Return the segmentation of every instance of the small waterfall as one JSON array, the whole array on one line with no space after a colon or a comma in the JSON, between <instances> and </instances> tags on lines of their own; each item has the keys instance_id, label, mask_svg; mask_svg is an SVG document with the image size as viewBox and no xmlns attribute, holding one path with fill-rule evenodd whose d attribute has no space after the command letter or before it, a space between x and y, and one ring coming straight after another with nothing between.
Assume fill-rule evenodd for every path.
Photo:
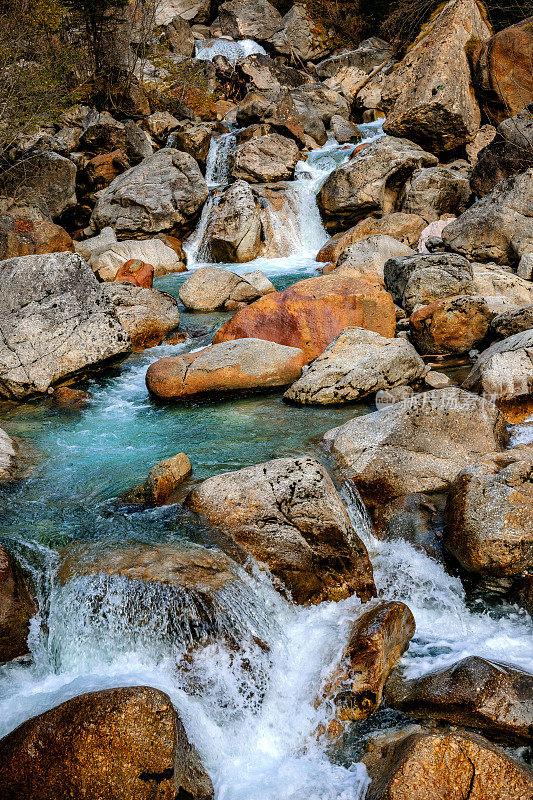
<instances>
[{"instance_id":1,"label":"small waterfall","mask_svg":"<svg viewBox=\"0 0 533 800\"><path fill-rule=\"evenodd\" d=\"M206 174L205 179L209 188L219 187L226 182L229 174L229 170L230 156L236 146L237 142L236 133L229 132L211 140L210 146L206 162Z\"/></svg>"},{"instance_id":2,"label":"small waterfall","mask_svg":"<svg viewBox=\"0 0 533 800\"><path fill-rule=\"evenodd\" d=\"M261 54L266 55L266 51L261 45L250 39L245 39L238 41L234 41L221 38L217 39L209 39L197 41L195 47L195 57L200 60L205 60L212 61L215 57L220 55L225 57L229 62L234 64L238 60L253 54Z\"/></svg>"}]
</instances>

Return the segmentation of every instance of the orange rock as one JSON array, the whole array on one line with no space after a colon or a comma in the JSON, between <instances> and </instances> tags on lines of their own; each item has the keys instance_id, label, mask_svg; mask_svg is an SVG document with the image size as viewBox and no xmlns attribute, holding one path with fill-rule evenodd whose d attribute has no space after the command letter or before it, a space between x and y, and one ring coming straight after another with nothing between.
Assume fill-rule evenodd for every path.
<instances>
[{"instance_id":1,"label":"orange rock","mask_svg":"<svg viewBox=\"0 0 533 800\"><path fill-rule=\"evenodd\" d=\"M0 215L0 260L28 255L70 251L74 251L74 244L68 233L61 227L55 223L39 209L30 207L11 207L7 213Z\"/></svg>"},{"instance_id":2,"label":"orange rock","mask_svg":"<svg viewBox=\"0 0 533 800\"><path fill-rule=\"evenodd\" d=\"M332 274L297 282L283 291L269 294L237 312L234 317L219 329L214 339L214 344L245 338L258 338L302 349L308 364L320 355L345 327L354 326L365 328L390 338L395 334L396 320L394 304L390 295L377 283L368 279L345 277Z\"/></svg>"},{"instance_id":3,"label":"orange rock","mask_svg":"<svg viewBox=\"0 0 533 800\"><path fill-rule=\"evenodd\" d=\"M410 318L410 325L412 342L421 354L457 354L466 353L473 348L479 346L487 335L492 315L484 297L466 296L457 296L438 300L415 311Z\"/></svg>"},{"instance_id":4,"label":"orange rock","mask_svg":"<svg viewBox=\"0 0 533 800\"><path fill-rule=\"evenodd\" d=\"M512 398L497 398L496 403L508 423L513 424L522 423L533 414L533 396L529 395L522 395Z\"/></svg>"},{"instance_id":5,"label":"orange rock","mask_svg":"<svg viewBox=\"0 0 533 800\"><path fill-rule=\"evenodd\" d=\"M52 396L53 401L58 405L65 408L81 408L86 406L91 399L91 395L84 391L73 389L67 386L59 386L54 389Z\"/></svg>"},{"instance_id":6,"label":"orange rock","mask_svg":"<svg viewBox=\"0 0 533 800\"><path fill-rule=\"evenodd\" d=\"M99 154L93 157L86 165L85 170L90 186L92 190L99 190L107 187L120 174L129 169L130 165L125 156L120 150L116 150L110 153Z\"/></svg>"},{"instance_id":7,"label":"orange rock","mask_svg":"<svg viewBox=\"0 0 533 800\"><path fill-rule=\"evenodd\" d=\"M153 288L154 269L153 266L142 261L134 259L130 259L119 269L115 277L115 282L127 282L143 288Z\"/></svg>"}]
</instances>

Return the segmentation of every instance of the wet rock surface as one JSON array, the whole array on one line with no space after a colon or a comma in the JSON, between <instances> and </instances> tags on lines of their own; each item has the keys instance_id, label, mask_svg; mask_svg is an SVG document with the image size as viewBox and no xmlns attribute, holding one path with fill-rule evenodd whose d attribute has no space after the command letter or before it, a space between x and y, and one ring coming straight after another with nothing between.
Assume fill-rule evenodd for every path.
<instances>
[{"instance_id":1,"label":"wet rock surface","mask_svg":"<svg viewBox=\"0 0 533 800\"><path fill-rule=\"evenodd\" d=\"M139 349L156 346L161 343L170 332L178 328L180 317L177 302L173 296L167 293L152 289L133 285L124 281L104 285L104 293L111 301L121 324L126 331L134 348Z\"/></svg>"},{"instance_id":2,"label":"wet rock surface","mask_svg":"<svg viewBox=\"0 0 533 800\"><path fill-rule=\"evenodd\" d=\"M29 652L28 644L29 624L37 609L34 598L26 580L14 558L4 547L0 545L0 665Z\"/></svg>"}]
</instances>

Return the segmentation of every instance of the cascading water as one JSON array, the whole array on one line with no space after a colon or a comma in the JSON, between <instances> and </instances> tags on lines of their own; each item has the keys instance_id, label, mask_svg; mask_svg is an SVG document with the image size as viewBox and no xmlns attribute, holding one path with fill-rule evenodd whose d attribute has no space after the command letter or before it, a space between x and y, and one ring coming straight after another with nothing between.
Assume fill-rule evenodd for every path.
<instances>
[{"instance_id":1,"label":"cascading water","mask_svg":"<svg viewBox=\"0 0 533 800\"><path fill-rule=\"evenodd\" d=\"M234 63L238 60L253 54L259 54L266 55L266 51L261 45L250 39L245 39L237 41L221 38L216 39L197 40L195 47L195 57L198 59L211 61L217 56L224 56L230 63Z\"/></svg>"}]
</instances>

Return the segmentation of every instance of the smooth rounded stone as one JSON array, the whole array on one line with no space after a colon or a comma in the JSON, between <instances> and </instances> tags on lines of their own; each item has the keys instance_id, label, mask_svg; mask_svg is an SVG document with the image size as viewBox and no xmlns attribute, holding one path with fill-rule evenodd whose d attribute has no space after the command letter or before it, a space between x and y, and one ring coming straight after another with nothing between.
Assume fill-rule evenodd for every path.
<instances>
[{"instance_id":1,"label":"smooth rounded stone","mask_svg":"<svg viewBox=\"0 0 533 800\"><path fill-rule=\"evenodd\" d=\"M533 304L509 309L495 316L491 321L491 332L500 337L507 338L522 332L533 329Z\"/></svg>"},{"instance_id":2,"label":"smooth rounded stone","mask_svg":"<svg viewBox=\"0 0 533 800\"><path fill-rule=\"evenodd\" d=\"M460 296L442 299L414 311L409 320L411 340L418 351L423 354L459 354L466 353L482 344L487 336L493 315L483 297L471 296Z\"/></svg>"},{"instance_id":3,"label":"smooth rounded stone","mask_svg":"<svg viewBox=\"0 0 533 800\"><path fill-rule=\"evenodd\" d=\"M396 212L377 219L372 217L362 220L354 226L346 231L339 232L329 239L317 254L316 260L323 263L332 262L336 263L344 250L359 241L378 235L384 235L411 247L416 247L422 232L426 226L425 220L417 215L413 215L402 212Z\"/></svg>"},{"instance_id":4,"label":"smooth rounded stone","mask_svg":"<svg viewBox=\"0 0 533 800\"><path fill-rule=\"evenodd\" d=\"M136 350L155 346L161 343L170 332L178 328L180 319L177 300L170 294L156 290L133 285L126 282L107 283L103 288L105 294L113 304L119 321L128 334L132 345Z\"/></svg>"},{"instance_id":5,"label":"smooth rounded stone","mask_svg":"<svg viewBox=\"0 0 533 800\"><path fill-rule=\"evenodd\" d=\"M531 478L533 470L533 446L521 445L503 453L494 453L485 456L475 463L470 463L461 470L447 502L443 540L445 546L468 572L489 576L517 576L530 570L533 557L533 482Z\"/></svg>"},{"instance_id":6,"label":"smooth rounded stone","mask_svg":"<svg viewBox=\"0 0 533 800\"><path fill-rule=\"evenodd\" d=\"M60 253L15 258L0 263L0 281L2 288L0 295L0 396L10 399L21 399L30 395L45 392L53 384L67 377L107 365L113 360L126 355L131 349L130 341L102 287L97 281L89 265L78 254Z\"/></svg>"},{"instance_id":7,"label":"smooth rounded stone","mask_svg":"<svg viewBox=\"0 0 533 800\"><path fill-rule=\"evenodd\" d=\"M389 236L378 234L356 242L345 249L340 255L335 268L336 274L351 274L357 276L374 278L384 283L384 265L391 258L403 257L416 254L413 249Z\"/></svg>"},{"instance_id":8,"label":"smooth rounded stone","mask_svg":"<svg viewBox=\"0 0 533 800\"><path fill-rule=\"evenodd\" d=\"M12 480L15 474L17 467L17 448L14 442L2 428L0 428L0 483Z\"/></svg>"},{"instance_id":9,"label":"smooth rounded stone","mask_svg":"<svg viewBox=\"0 0 533 800\"><path fill-rule=\"evenodd\" d=\"M271 40L283 27L282 17L275 7L266 0L226 0L219 8L219 23L222 34L233 39L252 39L258 42Z\"/></svg>"},{"instance_id":10,"label":"smooth rounded stone","mask_svg":"<svg viewBox=\"0 0 533 800\"><path fill-rule=\"evenodd\" d=\"M146 376L146 384L151 394L161 399L178 401L204 396L243 391L265 390L289 385L300 376L305 360L304 354L299 349L257 339L243 339L213 345L196 352L160 359L149 366Z\"/></svg>"},{"instance_id":11,"label":"smooth rounded stone","mask_svg":"<svg viewBox=\"0 0 533 800\"><path fill-rule=\"evenodd\" d=\"M185 729L168 696L159 690L144 686L135 686L101 691L78 696L24 723L0 741L0 795L15 800L70 800L75 797L99 800L112 797L118 800L168 800L185 795L193 800L211 800L214 794L211 780L203 767L197 752L187 737Z\"/></svg>"},{"instance_id":12,"label":"smooth rounded stone","mask_svg":"<svg viewBox=\"0 0 533 800\"><path fill-rule=\"evenodd\" d=\"M365 800L474 800L528 800L533 790L533 783L530 771L522 764L482 737L464 732L443 733L426 730L414 730L412 726L405 731L394 731L379 735L371 740L363 757L371 782Z\"/></svg>"},{"instance_id":13,"label":"smooth rounded stone","mask_svg":"<svg viewBox=\"0 0 533 800\"><path fill-rule=\"evenodd\" d=\"M351 624L348 641L342 653L339 663L328 677L322 690L320 700L332 703L334 707L335 718L340 722L354 721L366 718L376 711L381 704L385 684L390 674L406 651L415 632L415 620L410 610L404 603L392 601L388 602L376 601L372 608L364 612Z\"/></svg>"},{"instance_id":14,"label":"smooth rounded stone","mask_svg":"<svg viewBox=\"0 0 533 800\"><path fill-rule=\"evenodd\" d=\"M284 394L284 400L303 405L330 405L354 402L379 390L411 383L422 375L425 369L424 363L411 344L403 339L392 338L388 339L368 330L352 327L344 330L309 367L302 376Z\"/></svg>"},{"instance_id":15,"label":"smooth rounded stone","mask_svg":"<svg viewBox=\"0 0 533 800\"><path fill-rule=\"evenodd\" d=\"M343 504L330 477L322 465L310 458L283 458L216 476L203 482L191 492L185 505L209 523L232 537L263 566L267 567L290 593L294 602L301 604L343 599L355 593L365 602L375 595L372 567L365 547L353 528Z\"/></svg>"},{"instance_id":16,"label":"smooth rounded stone","mask_svg":"<svg viewBox=\"0 0 533 800\"><path fill-rule=\"evenodd\" d=\"M465 256L471 260L483 262L495 262L499 264L515 264L524 253L530 251L533 240L533 167L525 172L501 181L485 196L475 203L443 230L442 238L448 248Z\"/></svg>"},{"instance_id":17,"label":"smooth rounded stone","mask_svg":"<svg viewBox=\"0 0 533 800\"><path fill-rule=\"evenodd\" d=\"M339 144L352 143L356 143L361 139L361 135L357 127L340 115L336 114L331 119L330 123L331 131L334 137Z\"/></svg>"},{"instance_id":18,"label":"smooth rounded stone","mask_svg":"<svg viewBox=\"0 0 533 800\"><path fill-rule=\"evenodd\" d=\"M243 263L256 259L260 252L262 227L260 214L249 186L245 181L238 180L226 190L213 210L208 229L208 236L207 243L214 260L221 263Z\"/></svg>"},{"instance_id":19,"label":"smooth rounded stone","mask_svg":"<svg viewBox=\"0 0 533 800\"><path fill-rule=\"evenodd\" d=\"M299 158L298 146L293 140L276 133L272 133L267 135L256 137L236 147L231 157L231 168L230 173L234 178L253 183L266 183L289 180L293 177L296 164Z\"/></svg>"},{"instance_id":20,"label":"smooth rounded stone","mask_svg":"<svg viewBox=\"0 0 533 800\"><path fill-rule=\"evenodd\" d=\"M533 737L533 674L505 664L486 660L476 656L470 656L448 667L411 680L391 680L387 686L386 699L388 705L401 710L413 717L424 720L431 719L448 721L455 725L475 728L491 738L516 745L530 743Z\"/></svg>"},{"instance_id":21,"label":"smooth rounded stone","mask_svg":"<svg viewBox=\"0 0 533 800\"><path fill-rule=\"evenodd\" d=\"M262 272L258 270L240 275L227 270L212 266L206 266L195 270L185 281L180 288L179 295L180 300L189 310L203 312L212 311L226 307L230 302L249 303L266 294L274 292L275 288Z\"/></svg>"},{"instance_id":22,"label":"smooth rounded stone","mask_svg":"<svg viewBox=\"0 0 533 800\"><path fill-rule=\"evenodd\" d=\"M506 306L526 305L533 302L533 284L517 275L508 267L502 267L496 264L481 264L473 263L472 268L474 289L477 294L483 295L488 303L491 298L507 301Z\"/></svg>"},{"instance_id":23,"label":"smooth rounded stone","mask_svg":"<svg viewBox=\"0 0 533 800\"><path fill-rule=\"evenodd\" d=\"M413 172L419 168L435 166L438 159L409 140L387 136L369 144L332 172L327 178L318 194L317 201L323 216L330 227L347 227L372 214L387 215L400 210L400 190Z\"/></svg>"},{"instance_id":24,"label":"smooth rounded stone","mask_svg":"<svg viewBox=\"0 0 533 800\"><path fill-rule=\"evenodd\" d=\"M2 192L4 196L16 198L16 202L21 205L32 205L40 208L44 206L52 219L56 219L67 210L72 208L77 204L76 191L76 180L77 168L71 160L58 154L51 150L35 150L25 154L24 158L9 167L2 177Z\"/></svg>"},{"instance_id":25,"label":"smooth rounded stone","mask_svg":"<svg viewBox=\"0 0 533 800\"><path fill-rule=\"evenodd\" d=\"M433 14L404 58L387 78L383 92L384 103L388 110L384 129L386 133L415 141L436 154L447 153L465 145L474 135L480 126L481 114L472 86L470 66L466 50L466 44L474 39L481 41L490 36L491 30L475 0L453 0L444 5L439 13Z\"/></svg>"},{"instance_id":26,"label":"smooth rounded stone","mask_svg":"<svg viewBox=\"0 0 533 800\"><path fill-rule=\"evenodd\" d=\"M75 252L79 254L82 258L89 262L95 257L118 243L117 237L113 229L109 226L102 229L97 235L75 242ZM90 230L85 229L84 233L88 233Z\"/></svg>"},{"instance_id":27,"label":"smooth rounded stone","mask_svg":"<svg viewBox=\"0 0 533 800\"><path fill-rule=\"evenodd\" d=\"M346 480L352 480L359 490L366 504L371 508L393 498L417 492L448 491L464 466L485 453L503 450L509 440L504 417L491 402L455 387L450 387L422 393L362 417L358 417L325 434L324 443L328 447L340 475Z\"/></svg>"},{"instance_id":28,"label":"smooth rounded stone","mask_svg":"<svg viewBox=\"0 0 533 800\"><path fill-rule=\"evenodd\" d=\"M454 254L444 253L442 254L417 254L412 256L393 258L387 261L384 268L385 285L395 301L409 314L419 305L428 305L438 299L460 295L472 294L474 288L472 280L472 267L466 259Z\"/></svg>"},{"instance_id":29,"label":"smooth rounded stone","mask_svg":"<svg viewBox=\"0 0 533 800\"><path fill-rule=\"evenodd\" d=\"M485 112L489 119L499 122L518 113L525 107L533 102L533 80L531 66L531 54L533 46L533 37L531 29L531 16L516 24L499 31L493 36L478 44L472 58L474 81L478 89Z\"/></svg>"},{"instance_id":30,"label":"smooth rounded stone","mask_svg":"<svg viewBox=\"0 0 533 800\"><path fill-rule=\"evenodd\" d=\"M465 211L469 204L472 197L472 190L470 186L470 175L471 169L467 161L458 161L446 166L442 165L416 170L401 191L401 207L404 212L421 216L428 222L435 221L445 214L459 215Z\"/></svg>"},{"instance_id":31,"label":"smooth rounded stone","mask_svg":"<svg viewBox=\"0 0 533 800\"><path fill-rule=\"evenodd\" d=\"M450 378L446 374L432 370L431 370L424 375L424 381L426 385L430 388L435 389L440 389L445 388L451 384Z\"/></svg>"},{"instance_id":32,"label":"smooth rounded stone","mask_svg":"<svg viewBox=\"0 0 533 800\"><path fill-rule=\"evenodd\" d=\"M295 3L289 11L283 17L283 29L274 35L270 41L277 53L294 57L306 62L322 58L333 50L335 45L327 30L320 21L312 17L307 6L301 3Z\"/></svg>"},{"instance_id":33,"label":"smooth rounded stone","mask_svg":"<svg viewBox=\"0 0 533 800\"><path fill-rule=\"evenodd\" d=\"M3 214L0 210L0 261L15 257L36 254L70 251L74 250L74 244L68 233L61 227L52 222L51 217L38 208L11 206Z\"/></svg>"},{"instance_id":34,"label":"smooth rounded stone","mask_svg":"<svg viewBox=\"0 0 533 800\"><path fill-rule=\"evenodd\" d=\"M125 493L121 498L126 502L131 502L149 506L162 506L169 503L176 490L192 472L192 466L185 453L179 453L173 457L160 461L150 469L147 479L144 483Z\"/></svg>"},{"instance_id":35,"label":"smooth rounded stone","mask_svg":"<svg viewBox=\"0 0 533 800\"><path fill-rule=\"evenodd\" d=\"M391 296L376 283L362 278L350 278L331 275L299 281L281 292L272 293L236 313L233 318L223 325L213 338L215 343L253 337L299 348L305 353L306 364L320 355L345 327L354 326L369 329L391 339L394 335L396 326L396 316Z\"/></svg>"},{"instance_id":36,"label":"smooth rounded stone","mask_svg":"<svg viewBox=\"0 0 533 800\"><path fill-rule=\"evenodd\" d=\"M110 226L119 234L140 233L175 232L178 236L191 229L208 195L208 189L197 163L189 154L165 147L117 177L99 197L91 219L91 225L98 230Z\"/></svg>"},{"instance_id":37,"label":"smooth rounded stone","mask_svg":"<svg viewBox=\"0 0 533 800\"><path fill-rule=\"evenodd\" d=\"M29 631L30 621L37 611L36 605L31 592L22 572L11 555L4 547L0 545L0 664L5 663L29 652L27 640ZM0 440L0 447L3 446L3 436Z\"/></svg>"},{"instance_id":38,"label":"smooth rounded stone","mask_svg":"<svg viewBox=\"0 0 533 800\"><path fill-rule=\"evenodd\" d=\"M497 183L511 176L524 172L533 166L533 117L530 109L525 109L517 115L503 121L498 127L495 136L489 144L481 150L471 176L471 185L476 195L480 197L485 195L492 190Z\"/></svg>"},{"instance_id":39,"label":"smooth rounded stone","mask_svg":"<svg viewBox=\"0 0 533 800\"><path fill-rule=\"evenodd\" d=\"M526 330L493 344L479 355L463 386L470 391L477 392L495 399L511 400L522 395L529 395L533 390L533 330Z\"/></svg>"},{"instance_id":40,"label":"smooth rounded stone","mask_svg":"<svg viewBox=\"0 0 533 800\"><path fill-rule=\"evenodd\" d=\"M175 251L158 238L140 240L134 239L111 243L107 248L102 250L98 247L89 252L88 262L101 281L114 281L120 268L127 262L131 260L142 261L153 266L155 276L183 271L183 265ZM76 251L84 256L90 246L91 239L76 244Z\"/></svg>"}]
</instances>

